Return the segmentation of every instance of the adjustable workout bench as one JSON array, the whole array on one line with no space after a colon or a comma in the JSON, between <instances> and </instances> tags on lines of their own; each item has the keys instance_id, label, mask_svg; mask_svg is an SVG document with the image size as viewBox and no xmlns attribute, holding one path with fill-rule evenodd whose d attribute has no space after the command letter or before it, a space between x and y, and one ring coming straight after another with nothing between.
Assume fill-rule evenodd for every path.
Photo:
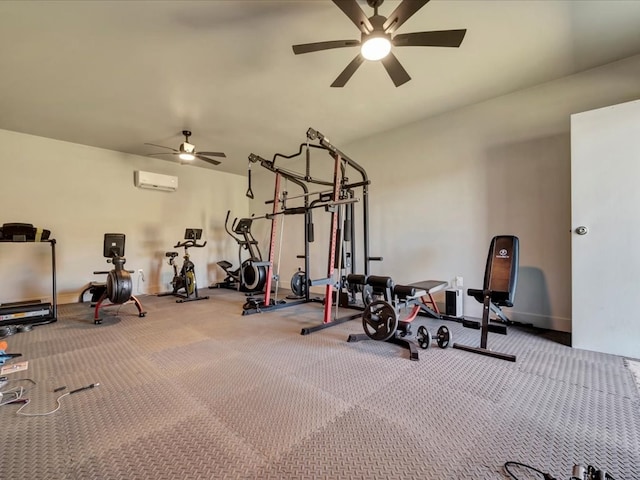
<instances>
[{"instance_id":1,"label":"adjustable workout bench","mask_svg":"<svg viewBox=\"0 0 640 480\"><path fill-rule=\"evenodd\" d=\"M507 335L507 325L512 323L500 307L512 307L517 283L519 259L519 237L508 235L502 235L493 237L489 249L485 271L483 289L468 289L467 294L475 298L478 302L483 303L483 313L482 322L463 319L463 327L481 329L481 336L480 347L473 347L454 343L453 347L464 350L515 362L516 356L495 352L487 348L488 331ZM492 311L501 321L493 320L489 317Z\"/></svg>"},{"instance_id":2,"label":"adjustable workout bench","mask_svg":"<svg viewBox=\"0 0 640 480\"><path fill-rule=\"evenodd\" d=\"M428 281L410 285L395 285L391 277L356 275L352 274L347 276L347 281L350 286L360 286L369 294L362 297L369 300L362 315L364 334L351 334L348 338L348 342L354 342L370 339L393 343L410 349L410 360L419 360L418 351L414 342L404 338L411 334L410 324L422 310L435 318L441 317L431 294L446 287L447 282ZM420 347L425 349L430 346L432 337L425 327L421 326L418 330L417 340ZM451 340L450 331L443 326L438 329L437 342L442 349L448 347ZM399 320L399 309L402 304L406 306L412 305L412 309L406 318Z\"/></svg>"},{"instance_id":3,"label":"adjustable workout bench","mask_svg":"<svg viewBox=\"0 0 640 480\"><path fill-rule=\"evenodd\" d=\"M421 301L420 310L428 316L436 319L440 319L442 318L438 307L432 295L437 292L445 289L448 285L447 281L427 280L410 284L409 286L416 288Z\"/></svg>"}]
</instances>

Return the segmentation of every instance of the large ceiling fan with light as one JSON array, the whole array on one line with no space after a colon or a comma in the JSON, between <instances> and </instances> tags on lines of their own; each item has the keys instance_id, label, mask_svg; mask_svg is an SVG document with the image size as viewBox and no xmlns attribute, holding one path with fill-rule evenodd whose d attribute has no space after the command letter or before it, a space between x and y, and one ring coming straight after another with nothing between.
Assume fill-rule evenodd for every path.
<instances>
[{"instance_id":1,"label":"large ceiling fan with light","mask_svg":"<svg viewBox=\"0 0 640 480\"><path fill-rule=\"evenodd\" d=\"M192 132L188 130L183 130L182 133L185 137L185 141L179 145L178 149L173 148L151 143L144 143L147 145L168 149L173 152L163 152L146 154L149 156L164 155L176 155L180 159L180 163L192 161L198 159L214 165L218 165L222 162L208 157L219 157L226 158L225 154L221 152L196 151L195 145L189 143L189 138L192 134Z\"/></svg>"},{"instance_id":2,"label":"large ceiling fan with light","mask_svg":"<svg viewBox=\"0 0 640 480\"><path fill-rule=\"evenodd\" d=\"M391 51L392 47L416 46L459 47L466 33L466 29L419 32L394 35L392 34L430 0L405 0L387 17L378 14L378 9L384 0L367 0L367 4L375 10L373 16L368 17L355 0L332 0L349 18L361 31L361 40L338 40L295 45L292 47L295 54L301 54L337 48L357 46L361 46L361 51L342 72L331 85L331 87L343 87L352 76L364 60L381 61L396 87L408 82L411 78L395 56Z\"/></svg>"}]
</instances>

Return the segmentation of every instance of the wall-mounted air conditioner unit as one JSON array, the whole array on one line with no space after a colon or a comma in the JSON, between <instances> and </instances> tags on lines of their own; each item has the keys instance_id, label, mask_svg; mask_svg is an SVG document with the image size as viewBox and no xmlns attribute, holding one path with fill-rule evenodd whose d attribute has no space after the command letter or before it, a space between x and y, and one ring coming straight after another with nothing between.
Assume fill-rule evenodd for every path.
<instances>
[{"instance_id":1,"label":"wall-mounted air conditioner unit","mask_svg":"<svg viewBox=\"0 0 640 480\"><path fill-rule=\"evenodd\" d=\"M153 189L172 192L177 190L178 186L178 177L173 176L142 171L134 171L134 183L136 187L149 189Z\"/></svg>"}]
</instances>

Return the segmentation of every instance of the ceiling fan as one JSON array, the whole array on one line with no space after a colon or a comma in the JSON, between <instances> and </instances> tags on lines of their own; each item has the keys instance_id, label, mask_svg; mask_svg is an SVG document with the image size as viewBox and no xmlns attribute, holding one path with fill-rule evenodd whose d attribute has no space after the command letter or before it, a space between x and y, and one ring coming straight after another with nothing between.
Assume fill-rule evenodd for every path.
<instances>
[{"instance_id":1,"label":"ceiling fan","mask_svg":"<svg viewBox=\"0 0 640 480\"><path fill-rule=\"evenodd\" d=\"M197 158L213 165L218 165L222 162L208 157L221 157L226 158L225 154L221 152L208 152L196 151L195 146L189 142L189 138L192 134L192 132L188 130L183 130L182 133L185 137L185 141L179 145L179 149L164 146L151 143L146 143L144 144L172 150L172 152L164 152L147 154L148 156L163 155L177 155L181 161L191 161Z\"/></svg>"},{"instance_id":2,"label":"ceiling fan","mask_svg":"<svg viewBox=\"0 0 640 480\"><path fill-rule=\"evenodd\" d=\"M349 18L358 28L361 32L361 40L339 40L296 45L292 47L295 54L299 54L344 47L361 46L361 51L340 74L331 85L331 87L343 87L365 60L380 60L397 88L412 79L391 51L391 47L416 46L459 47L466 33L466 29L420 32L392 35L396 30L430 0L405 0L387 17L378 14L378 9L384 0L367 0L367 4L374 9L374 15L368 18L355 0L332 0Z\"/></svg>"}]
</instances>

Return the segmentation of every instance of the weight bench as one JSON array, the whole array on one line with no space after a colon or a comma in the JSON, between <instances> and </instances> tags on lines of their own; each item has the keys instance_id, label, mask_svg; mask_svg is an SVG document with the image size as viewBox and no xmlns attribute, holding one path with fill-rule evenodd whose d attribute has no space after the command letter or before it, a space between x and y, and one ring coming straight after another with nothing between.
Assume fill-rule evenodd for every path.
<instances>
[{"instance_id":1,"label":"weight bench","mask_svg":"<svg viewBox=\"0 0 640 480\"><path fill-rule=\"evenodd\" d=\"M437 319L441 319L442 317L438 307L432 295L437 292L443 290L448 286L448 282L444 281L431 280L427 280L410 284L409 286L417 288L420 294L421 304L420 303L421 312L425 313L428 316ZM420 293L424 290L424 294Z\"/></svg>"},{"instance_id":2,"label":"weight bench","mask_svg":"<svg viewBox=\"0 0 640 480\"><path fill-rule=\"evenodd\" d=\"M432 294L445 289L448 285L447 281L427 280L403 286L399 285L395 287L411 287L416 289L416 297L420 299L420 312L432 318L441 319L442 316ZM352 288L362 292L362 300L365 305L381 297L388 301L392 301L391 293L387 292L382 280L378 286L375 278L388 278L374 276L368 277L358 274L349 274L347 280L348 285ZM367 282L368 278L372 278L373 285Z\"/></svg>"},{"instance_id":3,"label":"weight bench","mask_svg":"<svg viewBox=\"0 0 640 480\"><path fill-rule=\"evenodd\" d=\"M405 337L412 334L410 324L417 316L420 311L426 311L435 318L440 318L438 310L431 294L447 285L446 282L432 281L409 285L395 285L391 277L381 276L347 275L347 281L351 286L358 285L369 288L371 302L366 305L362 318L365 334L350 334L347 342L354 342L370 339L394 343L410 350L410 360L419 360L419 354L415 343ZM420 326L417 337L420 348L427 349L431 342L431 336L424 326ZM443 326L438 331L437 341L440 348L445 348L449 345L451 338L449 330ZM399 320L398 315L399 307L403 302L405 306L413 305L412 309L406 318ZM419 284L432 290L419 288ZM435 311L424 303L429 302ZM426 296L429 300L425 301Z\"/></svg>"},{"instance_id":4,"label":"weight bench","mask_svg":"<svg viewBox=\"0 0 640 480\"><path fill-rule=\"evenodd\" d=\"M518 237L510 235L493 236L488 253L484 277L483 289L468 289L467 294L475 298L478 302L483 303L483 314L481 322L462 319L463 327L481 329L480 347L473 347L454 343L453 348L460 349L493 357L515 362L517 356L493 351L487 348L488 331L492 332L507 335L507 325L512 323L500 307L512 307L516 290L519 261L519 241ZM492 311L501 321L497 321L490 318Z\"/></svg>"}]
</instances>

